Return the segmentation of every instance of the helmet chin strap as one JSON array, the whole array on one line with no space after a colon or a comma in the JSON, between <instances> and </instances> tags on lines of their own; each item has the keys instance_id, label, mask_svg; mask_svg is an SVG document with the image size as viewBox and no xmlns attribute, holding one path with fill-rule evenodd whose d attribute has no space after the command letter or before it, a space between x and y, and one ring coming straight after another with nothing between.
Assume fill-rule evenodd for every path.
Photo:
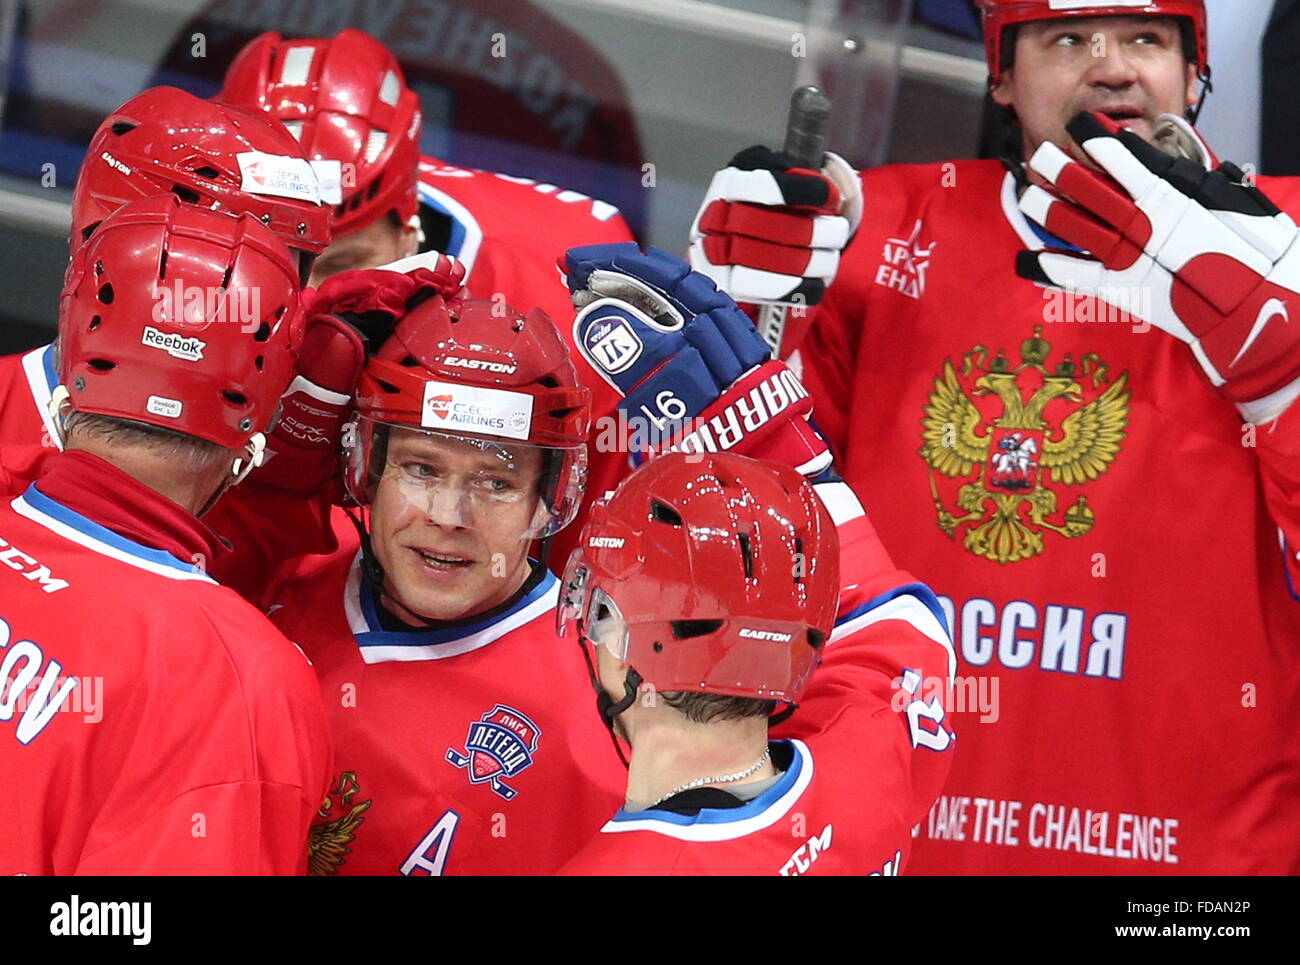
<instances>
[{"instance_id":1,"label":"helmet chin strap","mask_svg":"<svg viewBox=\"0 0 1300 965\"><path fill-rule=\"evenodd\" d=\"M1194 126L1196 124L1207 98L1214 91L1210 69L1208 64L1203 74L1198 75L1198 79L1201 83L1202 87L1196 104L1186 111L1186 117L1189 123Z\"/></svg>"},{"instance_id":2,"label":"helmet chin strap","mask_svg":"<svg viewBox=\"0 0 1300 965\"><path fill-rule=\"evenodd\" d=\"M201 518L211 510L226 491L242 482L253 470L264 463L266 455L266 436L261 432L253 434L245 445L245 455L236 457L233 461L228 472L223 478L214 492L205 502L195 515Z\"/></svg>"},{"instance_id":3,"label":"helmet chin strap","mask_svg":"<svg viewBox=\"0 0 1300 965\"><path fill-rule=\"evenodd\" d=\"M643 678L632 667L628 668L624 681L625 692L623 697L616 701L605 691L598 678L593 660L589 651L588 643L579 625L578 632L579 646L582 652L596 697L597 708L603 724L609 733L616 752L620 760L626 768L630 766L619 742L614 726L615 719L635 702Z\"/></svg>"}]
</instances>

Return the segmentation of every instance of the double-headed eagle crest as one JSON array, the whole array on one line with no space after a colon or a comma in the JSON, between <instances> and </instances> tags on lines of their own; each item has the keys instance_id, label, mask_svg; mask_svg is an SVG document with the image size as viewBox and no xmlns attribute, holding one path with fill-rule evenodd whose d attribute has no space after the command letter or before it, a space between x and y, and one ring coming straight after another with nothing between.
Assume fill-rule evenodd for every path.
<instances>
[{"instance_id":1,"label":"double-headed eagle crest","mask_svg":"<svg viewBox=\"0 0 1300 965\"><path fill-rule=\"evenodd\" d=\"M309 829L308 850L308 873L312 876L335 875L351 849L347 846L353 841L357 830L364 821L364 812L370 808L372 800L352 804L353 799L360 790L355 771L342 772L335 787L329 790L317 813L318 819ZM340 814L331 820L336 798Z\"/></svg>"},{"instance_id":2,"label":"double-headed eagle crest","mask_svg":"<svg viewBox=\"0 0 1300 965\"><path fill-rule=\"evenodd\" d=\"M1003 349L990 361L988 349L978 344L964 356L960 372L947 359L925 409L921 455L930 468L930 485L940 528L953 540L962 529L964 546L975 554L1002 564L1028 559L1043 552L1045 531L1076 539L1090 531L1096 518L1082 493L1058 517L1059 486L1080 486L1101 477L1118 455L1128 421L1127 372L1111 383L1107 365L1091 352L1076 364L1068 353L1052 372L1045 365L1052 349L1038 325L1033 336L1020 344L1021 364L1013 366ZM954 508L945 507L936 475L968 480L957 489Z\"/></svg>"}]
</instances>

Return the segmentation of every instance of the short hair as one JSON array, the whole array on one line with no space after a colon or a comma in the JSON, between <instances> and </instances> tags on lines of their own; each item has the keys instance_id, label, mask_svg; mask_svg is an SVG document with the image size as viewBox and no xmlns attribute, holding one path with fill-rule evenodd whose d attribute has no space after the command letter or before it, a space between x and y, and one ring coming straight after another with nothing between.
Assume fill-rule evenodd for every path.
<instances>
[{"instance_id":1,"label":"short hair","mask_svg":"<svg viewBox=\"0 0 1300 965\"><path fill-rule=\"evenodd\" d=\"M681 713L689 720L695 723L705 724L717 721L738 720L770 717L775 709L776 701L768 699L730 696L690 691L679 691L659 694L666 704Z\"/></svg>"},{"instance_id":2,"label":"short hair","mask_svg":"<svg viewBox=\"0 0 1300 965\"><path fill-rule=\"evenodd\" d=\"M176 460L178 469L189 472L207 471L213 465L230 459L226 448L212 442L165 428L122 418L73 410L66 419L65 436L70 440L77 436L100 440L116 446L144 449L164 461Z\"/></svg>"}]
</instances>

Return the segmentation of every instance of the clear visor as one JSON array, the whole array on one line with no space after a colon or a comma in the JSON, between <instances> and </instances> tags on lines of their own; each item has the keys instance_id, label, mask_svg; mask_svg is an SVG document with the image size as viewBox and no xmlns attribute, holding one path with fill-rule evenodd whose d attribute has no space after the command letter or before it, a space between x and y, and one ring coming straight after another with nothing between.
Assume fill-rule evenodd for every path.
<instances>
[{"instance_id":1,"label":"clear visor","mask_svg":"<svg viewBox=\"0 0 1300 965\"><path fill-rule=\"evenodd\" d=\"M591 572L580 550L576 550L571 557L562 583L560 604L557 610L557 631L561 637L577 631L592 646L603 646L621 661L627 658L630 635L627 625L615 601L600 586L590 586Z\"/></svg>"},{"instance_id":2,"label":"clear visor","mask_svg":"<svg viewBox=\"0 0 1300 965\"><path fill-rule=\"evenodd\" d=\"M348 458L348 492L360 503L372 506L383 491L385 502L397 502L439 524L467 528L495 527L511 519L521 525L523 538L534 539L549 536L571 520L581 496L581 484L585 469L585 449L564 450L521 442L455 434L376 422L362 417L344 440Z\"/></svg>"}]
</instances>

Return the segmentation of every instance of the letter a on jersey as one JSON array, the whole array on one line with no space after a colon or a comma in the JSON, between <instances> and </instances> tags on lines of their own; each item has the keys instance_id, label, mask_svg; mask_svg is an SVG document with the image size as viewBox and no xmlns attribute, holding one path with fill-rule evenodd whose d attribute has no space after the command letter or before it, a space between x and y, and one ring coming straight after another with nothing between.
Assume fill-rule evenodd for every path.
<instances>
[{"instance_id":1,"label":"letter a on jersey","mask_svg":"<svg viewBox=\"0 0 1300 965\"><path fill-rule=\"evenodd\" d=\"M503 778L512 778L533 763L533 755L537 749L540 730L529 717L510 707L499 704L470 725L464 753L448 747L445 759L458 768L467 769L471 784L488 783L493 791L506 800L511 800L517 794L517 790L505 784Z\"/></svg>"}]
</instances>

